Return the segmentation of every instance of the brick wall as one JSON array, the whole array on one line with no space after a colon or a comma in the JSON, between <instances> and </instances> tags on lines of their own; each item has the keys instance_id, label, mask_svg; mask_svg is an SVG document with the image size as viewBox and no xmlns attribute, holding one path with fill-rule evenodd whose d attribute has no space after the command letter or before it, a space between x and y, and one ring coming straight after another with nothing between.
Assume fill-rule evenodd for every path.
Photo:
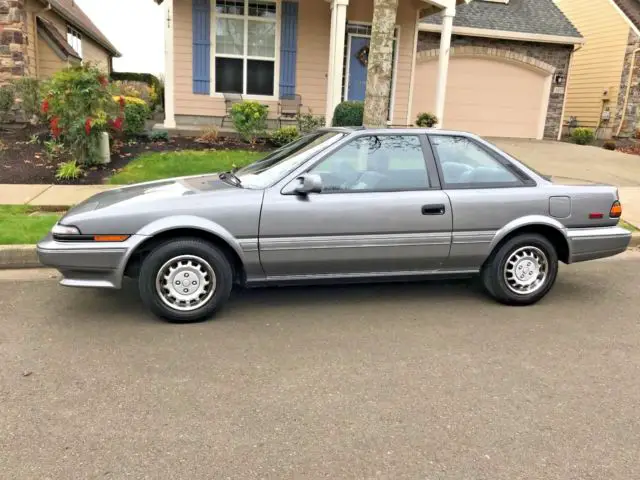
<instances>
[{"instance_id":1,"label":"brick wall","mask_svg":"<svg viewBox=\"0 0 640 480\"><path fill-rule=\"evenodd\" d=\"M624 104L624 100L627 92L627 86L631 81L631 87L626 108L625 116L619 136L624 137L634 136L640 119L640 88L638 84L640 77L640 52L636 54L634 69L631 79L629 77L634 51L640 47L640 38L630 29L624 62L617 102L616 115L613 124L613 135L616 135L621 121Z\"/></svg>"},{"instance_id":2,"label":"brick wall","mask_svg":"<svg viewBox=\"0 0 640 480\"><path fill-rule=\"evenodd\" d=\"M574 46L531 42L526 42L465 36L453 35L451 44L453 48L468 46L482 47L506 51L532 58L554 67L556 74L561 73L565 79L563 84L559 85L552 83L544 134L545 138L557 138L561 125L562 110L566 91L566 80L569 61ZM440 38L439 33L420 32L417 47L418 52L427 51L439 48Z\"/></svg>"},{"instance_id":3,"label":"brick wall","mask_svg":"<svg viewBox=\"0 0 640 480\"><path fill-rule=\"evenodd\" d=\"M29 74L27 52L28 41L26 22L27 22L25 4L25 0L0 0L0 86L12 79L18 78Z\"/></svg>"}]
</instances>

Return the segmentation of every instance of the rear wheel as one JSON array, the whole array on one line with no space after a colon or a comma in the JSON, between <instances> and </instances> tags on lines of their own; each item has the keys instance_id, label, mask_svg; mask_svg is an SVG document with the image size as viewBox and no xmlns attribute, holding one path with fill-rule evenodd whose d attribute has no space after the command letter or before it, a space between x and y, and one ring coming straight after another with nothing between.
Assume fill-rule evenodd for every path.
<instances>
[{"instance_id":1,"label":"rear wheel","mask_svg":"<svg viewBox=\"0 0 640 480\"><path fill-rule=\"evenodd\" d=\"M538 234L522 234L509 239L494 252L483 268L482 275L483 284L490 295L502 303L510 305L531 305L542 299L554 285L558 270L558 256L554 247L546 237Z\"/></svg>"},{"instance_id":2,"label":"rear wheel","mask_svg":"<svg viewBox=\"0 0 640 480\"><path fill-rule=\"evenodd\" d=\"M169 321L177 323L189 323L206 319L215 313L229 297L233 282L233 274L231 264L222 251L207 242L197 239L184 238L170 241L156 247L143 261L139 277L139 289L143 303L156 315Z\"/></svg>"}]
</instances>

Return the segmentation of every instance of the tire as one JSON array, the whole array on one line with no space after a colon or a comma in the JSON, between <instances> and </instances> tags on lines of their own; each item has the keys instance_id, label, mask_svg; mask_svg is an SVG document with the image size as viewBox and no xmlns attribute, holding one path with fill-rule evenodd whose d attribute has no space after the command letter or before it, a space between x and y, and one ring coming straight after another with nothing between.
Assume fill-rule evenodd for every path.
<instances>
[{"instance_id":1,"label":"tire","mask_svg":"<svg viewBox=\"0 0 640 480\"><path fill-rule=\"evenodd\" d=\"M233 286L233 270L227 257L219 248L203 240L192 238L180 238L160 244L143 260L138 281L141 300L149 310L159 317L173 323L191 323L208 319L228 300Z\"/></svg>"},{"instance_id":2,"label":"tire","mask_svg":"<svg viewBox=\"0 0 640 480\"><path fill-rule=\"evenodd\" d=\"M551 289L556 281L558 270L558 256L555 248L547 238L538 234L521 234L510 239L500 246L493 252L483 268L481 278L486 291L499 302L507 305L520 306L532 305L541 300Z\"/></svg>"}]
</instances>

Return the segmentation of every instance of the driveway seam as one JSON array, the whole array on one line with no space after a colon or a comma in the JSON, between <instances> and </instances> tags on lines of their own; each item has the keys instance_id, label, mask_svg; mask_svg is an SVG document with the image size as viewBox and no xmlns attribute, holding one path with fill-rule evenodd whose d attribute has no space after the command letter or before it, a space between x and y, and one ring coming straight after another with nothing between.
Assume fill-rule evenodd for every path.
<instances>
[{"instance_id":1,"label":"driveway seam","mask_svg":"<svg viewBox=\"0 0 640 480\"><path fill-rule=\"evenodd\" d=\"M31 203L43 195L47 192L52 188L53 188L53 185L49 185L49 186L34 197L27 201L26 204L27 205L31 205Z\"/></svg>"}]
</instances>

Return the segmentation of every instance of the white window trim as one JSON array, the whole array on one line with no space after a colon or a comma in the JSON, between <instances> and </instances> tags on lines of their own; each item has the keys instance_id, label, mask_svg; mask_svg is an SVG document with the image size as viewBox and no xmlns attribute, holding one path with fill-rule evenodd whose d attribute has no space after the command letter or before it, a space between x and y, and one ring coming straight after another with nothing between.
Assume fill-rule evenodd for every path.
<instances>
[{"instance_id":1,"label":"white window trim","mask_svg":"<svg viewBox=\"0 0 640 480\"><path fill-rule=\"evenodd\" d=\"M67 24L67 37L66 39L70 46L79 54L81 59L84 57L83 46L83 36L81 32L76 28L69 24ZM75 37L78 39L80 48L79 51L73 43L68 40L70 35Z\"/></svg>"},{"instance_id":2,"label":"white window trim","mask_svg":"<svg viewBox=\"0 0 640 480\"><path fill-rule=\"evenodd\" d=\"M223 18L236 19L245 21L244 36L244 44L245 52L248 47L248 28L246 28L248 20L275 23L276 29L275 48L275 54L274 58L244 55L222 54L221 57L232 58L237 58L249 60L263 60L274 61L274 93L272 96L264 95L251 95L242 93L242 98L246 100L267 101L277 101L279 97L280 69L281 16L281 0L272 0L276 5L276 11L275 22L273 20L259 17L248 17L248 4L251 0L243 0L245 3L246 15L230 15L226 14L222 15ZM216 12L216 0L211 0L211 53L210 57L211 71L211 83L210 96L216 98L224 99L224 94L215 91L216 80L215 75L216 43L216 29L218 16ZM246 91L247 71L244 67L243 91Z\"/></svg>"}]
</instances>

